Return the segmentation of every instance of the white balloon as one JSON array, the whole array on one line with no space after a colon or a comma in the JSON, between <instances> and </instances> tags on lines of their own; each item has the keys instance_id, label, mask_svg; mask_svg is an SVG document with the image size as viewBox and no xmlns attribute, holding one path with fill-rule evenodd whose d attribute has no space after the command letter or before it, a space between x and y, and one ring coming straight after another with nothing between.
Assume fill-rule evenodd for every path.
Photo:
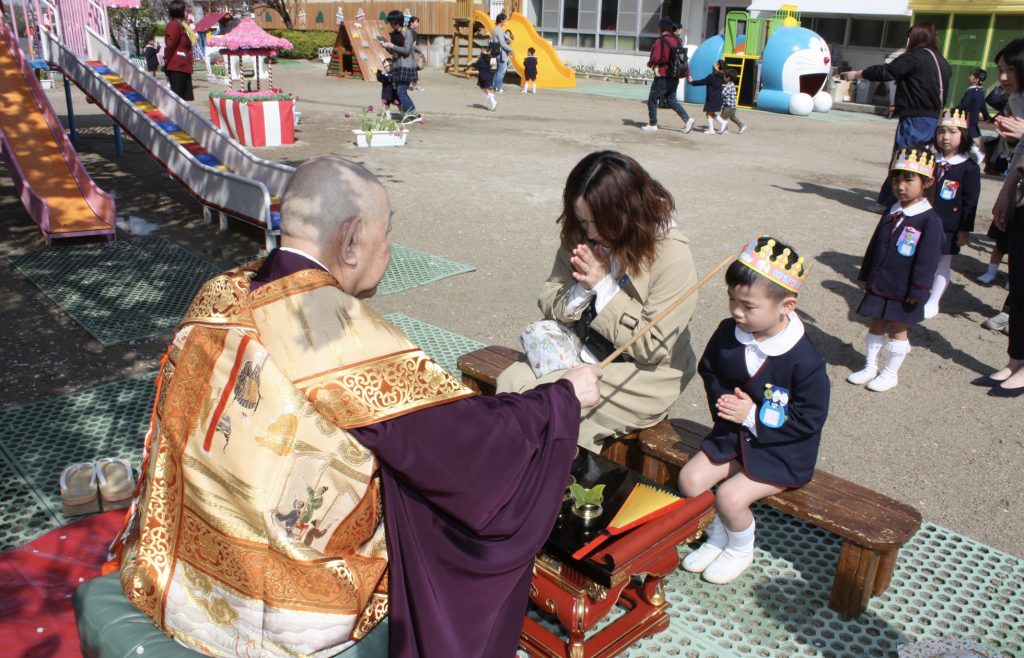
<instances>
[{"instance_id":1,"label":"white balloon","mask_svg":"<svg viewBox=\"0 0 1024 658\"><path fill-rule=\"evenodd\" d=\"M829 112L833 104L833 99L831 95L823 91L819 91L813 98L813 110L816 112Z\"/></svg>"},{"instance_id":2,"label":"white balloon","mask_svg":"<svg viewBox=\"0 0 1024 658\"><path fill-rule=\"evenodd\" d=\"M794 115L801 116L806 116L810 115L814 108L814 99L808 94L803 93L793 94L790 100L789 107L789 112Z\"/></svg>"}]
</instances>

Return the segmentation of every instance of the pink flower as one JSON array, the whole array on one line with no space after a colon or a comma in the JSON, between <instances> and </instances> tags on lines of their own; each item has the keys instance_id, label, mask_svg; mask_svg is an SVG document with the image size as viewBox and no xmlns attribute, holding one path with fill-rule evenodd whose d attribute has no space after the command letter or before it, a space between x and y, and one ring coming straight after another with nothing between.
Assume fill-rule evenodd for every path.
<instances>
[{"instance_id":1,"label":"pink flower","mask_svg":"<svg viewBox=\"0 0 1024 658\"><path fill-rule=\"evenodd\" d=\"M369 113L374 111L374 107L372 105L368 106L368 108Z\"/></svg>"},{"instance_id":2,"label":"pink flower","mask_svg":"<svg viewBox=\"0 0 1024 658\"><path fill-rule=\"evenodd\" d=\"M350 118L351 116L352 115L348 112L345 112L344 115L345 118Z\"/></svg>"}]
</instances>

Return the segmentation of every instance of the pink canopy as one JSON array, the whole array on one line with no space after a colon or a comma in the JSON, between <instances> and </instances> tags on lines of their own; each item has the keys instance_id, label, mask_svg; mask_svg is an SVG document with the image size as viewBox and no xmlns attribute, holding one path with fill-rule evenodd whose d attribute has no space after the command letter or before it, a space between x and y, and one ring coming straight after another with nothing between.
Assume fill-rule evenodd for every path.
<instances>
[{"instance_id":1,"label":"pink canopy","mask_svg":"<svg viewBox=\"0 0 1024 658\"><path fill-rule=\"evenodd\" d=\"M135 9L140 8L140 0L105 0L104 6L108 8L120 8Z\"/></svg>"},{"instance_id":2,"label":"pink canopy","mask_svg":"<svg viewBox=\"0 0 1024 658\"><path fill-rule=\"evenodd\" d=\"M207 40L208 45L233 51L254 50L289 50L293 49L292 43L285 39L272 36L259 27L252 18L242 18L238 25L225 34L214 36Z\"/></svg>"}]
</instances>

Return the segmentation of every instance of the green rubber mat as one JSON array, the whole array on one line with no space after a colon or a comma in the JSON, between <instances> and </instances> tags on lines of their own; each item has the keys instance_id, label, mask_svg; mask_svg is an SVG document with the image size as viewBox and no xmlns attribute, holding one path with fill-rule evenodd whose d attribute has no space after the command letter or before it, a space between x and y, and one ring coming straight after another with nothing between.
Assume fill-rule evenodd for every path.
<instances>
[{"instance_id":1,"label":"green rubber mat","mask_svg":"<svg viewBox=\"0 0 1024 658\"><path fill-rule=\"evenodd\" d=\"M44 503L40 495L27 481L17 469L12 460L0 450L0 498L4 511L0 518L0 551L19 546L62 524L64 520L59 520Z\"/></svg>"},{"instance_id":2,"label":"green rubber mat","mask_svg":"<svg viewBox=\"0 0 1024 658\"><path fill-rule=\"evenodd\" d=\"M713 585L679 568L664 581L671 617L669 629L641 640L620 655L632 658L684 657L690 658L895 657L900 646L944 636L968 638L1003 656L1024 657L1024 561L927 522L901 550L892 584L882 596L872 598L867 610L857 620L844 620L827 606L842 539L759 504L754 510L758 523L755 562L748 571L728 586ZM558 627L534 609L529 613L554 632ZM594 630L600 630L624 611L618 610ZM681 547L681 558L692 549Z\"/></svg>"},{"instance_id":3,"label":"green rubber mat","mask_svg":"<svg viewBox=\"0 0 1024 658\"><path fill-rule=\"evenodd\" d=\"M392 259L378 287L376 296L382 296L401 292L459 274L474 271L474 267L445 259L408 247L392 244ZM261 252L254 257L235 259L235 263L240 265L252 260L265 257L267 252Z\"/></svg>"},{"instance_id":4,"label":"green rubber mat","mask_svg":"<svg viewBox=\"0 0 1024 658\"><path fill-rule=\"evenodd\" d=\"M103 457L122 457L138 468L141 460L154 392L154 373L103 385L36 403L0 410L0 453L10 461L3 466L16 472L18 477L9 479L4 471L2 498L5 514L0 524L0 549L22 544L46 530L69 521L62 515L59 481L63 469L69 464L96 460ZM8 501L16 501L22 518L15 522L5 513L10 509ZM49 515L54 522L48 526L39 520ZM36 525L26 524L26 518Z\"/></svg>"},{"instance_id":5,"label":"green rubber mat","mask_svg":"<svg viewBox=\"0 0 1024 658\"><path fill-rule=\"evenodd\" d=\"M81 326L105 346L156 336L170 332L177 325L199 287L217 272L216 268L160 236L121 240L117 243L49 247L9 258L10 262Z\"/></svg>"},{"instance_id":6,"label":"green rubber mat","mask_svg":"<svg viewBox=\"0 0 1024 658\"><path fill-rule=\"evenodd\" d=\"M387 320L401 329L408 339L421 348L443 367L461 381L461 373L458 369L457 362L459 356L485 346L480 343L438 327L422 322L399 313L393 313L385 316Z\"/></svg>"}]
</instances>

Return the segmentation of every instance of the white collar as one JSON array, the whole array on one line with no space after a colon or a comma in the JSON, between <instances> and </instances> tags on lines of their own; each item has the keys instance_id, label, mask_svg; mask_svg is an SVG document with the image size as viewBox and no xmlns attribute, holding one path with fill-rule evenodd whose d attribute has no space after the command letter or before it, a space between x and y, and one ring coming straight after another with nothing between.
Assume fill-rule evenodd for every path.
<instances>
[{"instance_id":1,"label":"white collar","mask_svg":"<svg viewBox=\"0 0 1024 658\"><path fill-rule=\"evenodd\" d=\"M789 323L783 331L763 341L759 341L751 334L735 328L735 336L738 342L748 347L754 345L761 352L769 357L782 355L794 347L804 335L805 331L803 323L795 312L788 313Z\"/></svg>"},{"instance_id":2,"label":"white collar","mask_svg":"<svg viewBox=\"0 0 1024 658\"><path fill-rule=\"evenodd\" d=\"M302 256L315 263L325 270L329 272L329 269L325 265L315 258L309 254L301 250L293 248L285 247L278 248L282 251L293 253Z\"/></svg>"},{"instance_id":3,"label":"white collar","mask_svg":"<svg viewBox=\"0 0 1024 658\"><path fill-rule=\"evenodd\" d=\"M908 217L916 215L931 209L931 206L927 199L922 199L905 208L901 207L898 201L889 209L889 214L893 214L897 212L902 212L904 216Z\"/></svg>"},{"instance_id":4,"label":"white collar","mask_svg":"<svg viewBox=\"0 0 1024 658\"><path fill-rule=\"evenodd\" d=\"M940 152L937 156L937 162L945 162L951 165L956 165L966 161L969 157L969 154L965 153L960 153L956 154L950 158L946 159Z\"/></svg>"}]
</instances>

